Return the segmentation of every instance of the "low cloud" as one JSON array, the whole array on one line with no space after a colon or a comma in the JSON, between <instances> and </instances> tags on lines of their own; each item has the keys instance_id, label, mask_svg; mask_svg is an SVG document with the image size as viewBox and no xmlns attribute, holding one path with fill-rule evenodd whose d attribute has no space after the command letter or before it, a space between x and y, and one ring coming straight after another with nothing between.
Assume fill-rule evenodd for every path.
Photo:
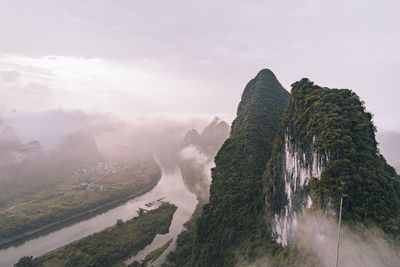
<instances>
[{"instance_id":1,"label":"low cloud","mask_svg":"<svg viewBox=\"0 0 400 267\"><path fill-rule=\"evenodd\" d=\"M86 113L79 110L65 110L59 109L55 110L49 110L37 112L21 112L15 111L11 113L2 114L2 126L5 127L9 126L14 128L23 143L38 140L45 149L51 149L57 146L63 139L69 135L79 132L95 135L100 135L106 132L114 131L124 126L124 123L109 114L93 113Z\"/></svg>"},{"instance_id":2,"label":"low cloud","mask_svg":"<svg viewBox=\"0 0 400 267\"><path fill-rule=\"evenodd\" d=\"M294 240L290 246L291 251L287 254L300 266L315 266L326 267L335 266L338 241L338 218L315 211L308 211L299 217L295 231ZM367 227L361 224L350 226L342 223L341 230L341 237L339 255L339 266L344 267L392 267L399 266L400 258L400 248L398 244L383 232L380 228L371 226ZM267 267L276 266L282 259L276 258L276 259L265 256L258 259L250 263L239 256L237 266L256 267Z\"/></svg>"},{"instance_id":3,"label":"low cloud","mask_svg":"<svg viewBox=\"0 0 400 267\"><path fill-rule=\"evenodd\" d=\"M382 231L377 228L366 228L362 226L352 227L343 224L341 231L341 238L339 258L339 266L346 267L364 267L387 266L397 266L400 261L399 249L392 246L388 237ZM333 266L336 261L337 235L338 227L337 218L328 217L317 214L305 214L300 218L296 233L298 246L314 253L324 266Z\"/></svg>"},{"instance_id":4,"label":"low cloud","mask_svg":"<svg viewBox=\"0 0 400 267\"><path fill-rule=\"evenodd\" d=\"M199 201L203 202L207 202L209 198L209 190L211 183L211 168L215 167L214 158L211 158L203 153L194 145L189 145L181 150L179 154L179 164L182 174L183 180L188 189L195 194Z\"/></svg>"}]
</instances>

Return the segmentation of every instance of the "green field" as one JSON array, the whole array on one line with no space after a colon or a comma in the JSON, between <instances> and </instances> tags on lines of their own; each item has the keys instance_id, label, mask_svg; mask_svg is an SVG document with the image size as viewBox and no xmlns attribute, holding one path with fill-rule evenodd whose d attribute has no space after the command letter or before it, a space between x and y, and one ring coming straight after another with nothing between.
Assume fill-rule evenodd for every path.
<instances>
[{"instance_id":1,"label":"green field","mask_svg":"<svg viewBox=\"0 0 400 267\"><path fill-rule=\"evenodd\" d=\"M66 220L70 218L80 216L100 208L104 208L118 202L135 196L149 190L156 185L161 177L161 171L157 164L151 159L130 163L102 162L77 168L73 171L69 170L63 172L63 179L50 179L43 175L43 180L52 182L43 182L43 187L32 188L24 183L13 192L20 197L11 199L0 207L0 244L5 243ZM12 194L12 190L3 194ZM13 177L18 177L15 173Z\"/></svg>"}]
</instances>

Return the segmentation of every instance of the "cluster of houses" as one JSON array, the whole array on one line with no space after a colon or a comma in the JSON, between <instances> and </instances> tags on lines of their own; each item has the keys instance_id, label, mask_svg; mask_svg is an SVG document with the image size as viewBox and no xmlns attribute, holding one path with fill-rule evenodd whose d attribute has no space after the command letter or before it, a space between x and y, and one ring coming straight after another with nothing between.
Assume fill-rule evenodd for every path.
<instances>
[{"instance_id":1,"label":"cluster of houses","mask_svg":"<svg viewBox=\"0 0 400 267\"><path fill-rule=\"evenodd\" d=\"M93 182L84 182L79 186L75 186L72 188L78 188L82 190L86 190L94 192L103 192L108 190L102 185L96 183L106 176L110 174L112 175L122 171L130 170L139 169L146 167L146 163L138 164L124 164L112 162L97 162L93 164L85 164L82 168L75 171L75 175L84 176L81 178L98 178Z\"/></svg>"},{"instance_id":2,"label":"cluster of houses","mask_svg":"<svg viewBox=\"0 0 400 267\"><path fill-rule=\"evenodd\" d=\"M86 183L86 182L81 184L81 189L90 191L95 192L104 192L105 190L104 186L102 185L101 185L94 183Z\"/></svg>"},{"instance_id":3,"label":"cluster of houses","mask_svg":"<svg viewBox=\"0 0 400 267\"><path fill-rule=\"evenodd\" d=\"M143 168L145 164L123 164L112 162L97 162L93 164L85 164L82 168L75 171L76 176L77 175L98 175L111 174L115 174L121 171L126 170L132 170L138 168Z\"/></svg>"}]
</instances>

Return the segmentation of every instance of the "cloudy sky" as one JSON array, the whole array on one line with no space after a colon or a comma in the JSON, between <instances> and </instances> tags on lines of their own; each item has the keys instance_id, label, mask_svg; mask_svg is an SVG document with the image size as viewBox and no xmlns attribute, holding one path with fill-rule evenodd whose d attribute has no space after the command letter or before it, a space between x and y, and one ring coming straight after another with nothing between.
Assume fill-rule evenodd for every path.
<instances>
[{"instance_id":1,"label":"cloudy sky","mask_svg":"<svg viewBox=\"0 0 400 267\"><path fill-rule=\"evenodd\" d=\"M0 114L12 111L37 111L51 109L79 109L92 112L110 112L118 117L127 118L145 114L224 114L228 118L233 118L244 86L261 68L271 68L286 89L290 90L290 84L305 76L322 86L353 89L366 103L367 109L373 113L379 130L400 130L400 112L397 108L400 96L398 86L400 78L400 27L400 1L374 1L370 0L344 1L278 1L272 0L224 1L196 1L76 0L55 1L51 0L0 0Z\"/></svg>"}]
</instances>

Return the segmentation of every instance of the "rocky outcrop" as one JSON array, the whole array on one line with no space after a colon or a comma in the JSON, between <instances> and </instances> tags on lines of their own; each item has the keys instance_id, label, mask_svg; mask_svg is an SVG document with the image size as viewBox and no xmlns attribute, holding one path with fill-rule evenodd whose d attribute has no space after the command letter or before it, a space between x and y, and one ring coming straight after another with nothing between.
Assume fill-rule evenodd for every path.
<instances>
[{"instance_id":1,"label":"rocky outcrop","mask_svg":"<svg viewBox=\"0 0 400 267\"><path fill-rule=\"evenodd\" d=\"M282 245L287 246L294 231L293 228L297 226L297 217L304 212L306 208L312 207L312 200L310 186L311 178L319 179L323 170L329 159L328 154L317 150L313 145L314 142L305 148L300 147L293 141L293 136L289 133L287 129L284 133L284 149L280 164L277 166L282 174L283 187L287 202L279 212L274 214L271 223L273 238ZM315 142L315 137L312 138Z\"/></svg>"}]
</instances>

